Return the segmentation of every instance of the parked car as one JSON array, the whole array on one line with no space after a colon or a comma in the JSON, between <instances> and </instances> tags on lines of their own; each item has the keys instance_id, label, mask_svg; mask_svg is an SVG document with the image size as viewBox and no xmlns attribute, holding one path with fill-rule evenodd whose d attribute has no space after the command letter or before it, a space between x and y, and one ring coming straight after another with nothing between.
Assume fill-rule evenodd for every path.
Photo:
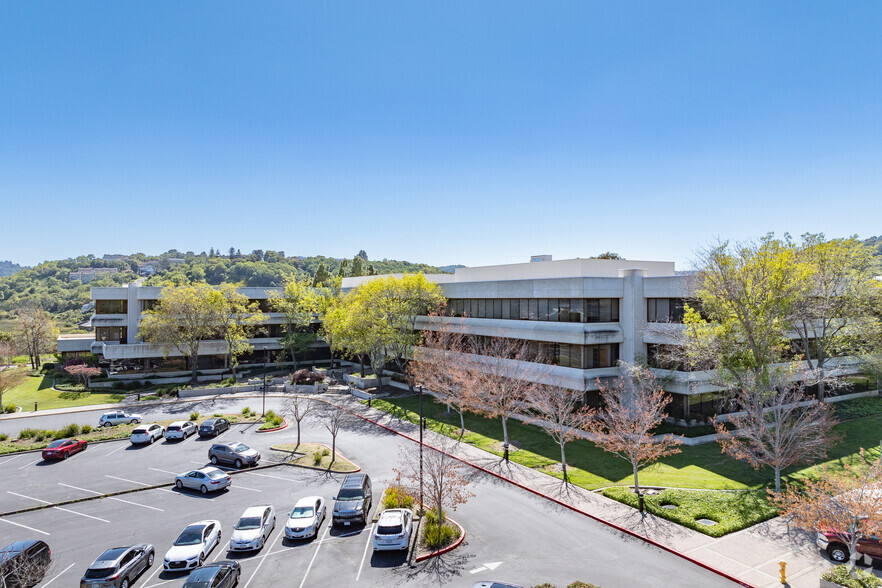
<instances>
[{"instance_id":1,"label":"parked car","mask_svg":"<svg viewBox=\"0 0 882 588\"><path fill-rule=\"evenodd\" d=\"M342 524L349 525L353 522L367 523L372 502L371 480L367 474L350 474L345 477L338 494L333 498L335 502L332 515L332 525Z\"/></svg>"},{"instance_id":2,"label":"parked car","mask_svg":"<svg viewBox=\"0 0 882 588\"><path fill-rule=\"evenodd\" d=\"M503 582L487 581L480 581L473 584L471 588L523 588L522 586Z\"/></svg>"},{"instance_id":3,"label":"parked car","mask_svg":"<svg viewBox=\"0 0 882 588\"><path fill-rule=\"evenodd\" d=\"M49 444L42 452L42 457L44 460L57 459L66 459L71 455L87 449L87 442L76 439L59 439Z\"/></svg>"},{"instance_id":4,"label":"parked car","mask_svg":"<svg viewBox=\"0 0 882 588\"><path fill-rule=\"evenodd\" d=\"M231 536L229 550L234 551L258 550L263 547L275 527L276 521L274 508L270 505L261 505L247 508L235 526Z\"/></svg>"},{"instance_id":5,"label":"parked car","mask_svg":"<svg viewBox=\"0 0 882 588\"><path fill-rule=\"evenodd\" d=\"M298 500L293 509L289 514L285 527L285 537L289 539L298 539L312 537L316 537L318 533L320 525L324 521L326 514L325 499L319 496L310 496Z\"/></svg>"},{"instance_id":6,"label":"parked car","mask_svg":"<svg viewBox=\"0 0 882 588\"><path fill-rule=\"evenodd\" d=\"M232 560L220 560L196 569L190 573L182 588L231 588L238 585L241 572L239 562Z\"/></svg>"},{"instance_id":7,"label":"parked car","mask_svg":"<svg viewBox=\"0 0 882 588\"><path fill-rule=\"evenodd\" d=\"M131 444L153 444L157 439L161 439L164 435L164 430L161 425L155 423L147 425L139 426L132 431L130 438Z\"/></svg>"},{"instance_id":8,"label":"parked car","mask_svg":"<svg viewBox=\"0 0 882 588\"><path fill-rule=\"evenodd\" d=\"M182 571L200 567L211 552L220 542L222 534L221 523L216 520L204 520L188 525L181 533L167 553L164 559L164 569L168 571Z\"/></svg>"},{"instance_id":9,"label":"parked car","mask_svg":"<svg viewBox=\"0 0 882 588\"><path fill-rule=\"evenodd\" d=\"M218 435L230 428L230 422L225 418L210 418L205 421L199 426L198 433L200 437L213 437Z\"/></svg>"},{"instance_id":10,"label":"parked car","mask_svg":"<svg viewBox=\"0 0 882 588\"><path fill-rule=\"evenodd\" d=\"M195 423L188 421L175 421L168 426L165 431L165 437L167 440L180 439L185 439L194 434L197 433L197 427Z\"/></svg>"},{"instance_id":11,"label":"parked car","mask_svg":"<svg viewBox=\"0 0 882 588\"><path fill-rule=\"evenodd\" d=\"M99 420L99 426L108 427L123 424L136 424L142 422L142 416L139 414L132 414L121 411L103 413Z\"/></svg>"},{"instance_id":12,"label":"parked car","mask_svg":"<svg viewBox=\"0 0 882 588\"><path fill-rule=\"evenodd\" d=\"M235 442L226 444L213 444L208 452L208 456L211 463L216 465L220 462L228 463L233 465L238 469L246 465L257 465L261 457L260 453L244 444L244 443Z\"/></svg>"},{"instance_id":13,"label":"parked car","mask_svg":"<svg viewBox=\"0 0 882 588\"><path fill-rule=\"evenodd\" d=\"M0 586L7 588L30 588L41 582L51 562L51 551L48 545L40 540L16 541L0 550Z\"/></svg>"},{"instance_id":14,"label":"parked car","mask_svg":"<svg viewBox=\"0 0 882 588\"><path fill-rule=\"evenodd\" d=\"M116 547L107 550L96 559L89 567L80 581L80 588L128 588L142 573L153 565L155 556L153 544L138 544L126 547Z\"/></svg>"},{"instance_id":15,"label":"parked car","mask_svg":"<svg viewBox=\"0 0 882 588\"><path fill-rule=\"evenodd\" d=\"M387 509L382 512L375 527L372 541L374 551L387 550L407 550L410 544L413 519L413 513L408 509Z\"/></svg>"},{"instance_id":16,"label":"parked car","mask_svg":"<svg viewBox=\"0 0 882 588\"><path fill-rule=\"evenodd\" d=\"M849 561L851 555L848 545L850 538L849 533L840 533L833 530L823 529L818 531L816 538L816 544L827 553L831 560L837 563L844 563ZM857 552L866 558L882 560L882 544L877 537L871 536L858 539L857 548Z\"/></svg>"},{"instance_id":17,"label":"parked car","mask_svg":"<svg viewBox=\"0 0 882 588\"><path fill-rule=\"evenodd\" d=\"M178 489L188 488L199 490L204 494L208 492L221 490L231 485L232 477L223 471L213 467L206 467L178 475L175 480L175 484Z\"/></svg>"}]
</instances>

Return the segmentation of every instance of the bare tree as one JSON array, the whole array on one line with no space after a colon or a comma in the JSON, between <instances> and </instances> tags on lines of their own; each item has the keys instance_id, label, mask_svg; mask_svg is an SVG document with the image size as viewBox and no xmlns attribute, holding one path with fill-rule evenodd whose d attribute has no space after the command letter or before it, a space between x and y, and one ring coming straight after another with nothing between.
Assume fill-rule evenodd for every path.
<instances>
[{"instance_id":1,"label":"bare tree","mask_svg":"<svg viewBox=\"0 0 882 588\"><path fill-rule=\"evenodd\" d=\"M2 400L3 400L3 394L21 384L26 377L24 369L12 368L8 368L4 369L0 369L0 412L2 412L4 407Z\"/></svg>"},{"instance_id":2,"label":"bare tree","mask_svg":"<svg viewBox=\"0 0 882 588\"><path fill-rule=\"evenodd\" d=\"M624 375L611 385L600 384L600 393L604 406L600 410L589 409L585 428L593 434L593 441L597 446L626 460L632 465L635 492L640 497L638 474L639 468L652 463L665 456L680 452L681 436L666 435L658 438L653 435L653 429L661 423L667 415L665 409L670 400L651 372L647 369L619 363Z\"/></svg>"},{"instance_id":3,"label":"bare tree","mask_svg":"<svg viewBox=\"0 0 882 588\"><path fill-rule=\"evenodd\" d=\"M824 457L828 448L838 439L830 433L836 421L826 405L806 400L802 384L779 384L778 390L770 392L762 385L745 374L743 379L745 386L735 395L735 404L743 413L729 418L736 431L727 430L724 423L716 422L717 438L724 452L739 460L747 462L755 468L770 467L774 469L775 481L775 494L780 492L781 471L789 466L810 462Z\"/></svg>"},{"instance_id":4,"label":"bare tree","mask_svg":"<svg viewBox=\"0 0 882 588\"><path fill-rule=\"evenodd\" d=\"M453 445L448 441L442 441L438 450L424 446L422 465L420 468L420 452L418 444L400 448L400 466L394 469L398 476L406 481L407 487L414 493L425 497L426 504L437 513L439 524L444 523L444 509L456 510L457 506L466 502L473 494L466 489L469 481L464 472L464 465L450 454Z\"/></svg>"},{"instance_id":5,"label":"bare tree","mask_svg":"<svg viewBox=\"0 0 882 588\"><path fill-rule=\"evenodd\" d=\"M332 453L331 464L336 460L336 438L341 428L352 422L352 414L343 407L331 404L326 404L321 410L322 423L332 436Z\"/></svg>"},{"instance_id":6,"label":"bare tree","mask_svg":"<svg viewBox=\"0 0 882 588\"><path fill-rule=\"evenodd\" d=\"M3 567L0 571L0 587L31 587L40 584L52 566L50 560L48 548L44 543L40 542L27 548L30 553L22 552L15 552L3 553L7 558L3 563Z\"/></svg>"},{"instance_id":7,"label":"bare tree","mask_svg":"<svg viewBox=\"0 0 882 588\"><path fill-rule=\"evenodd\" d=\"M537 414L540 420L536 424L540 427L560 445L562 473L564 481L568 482L567 465L565 450L566 443L577 437L579 430L585 427L588 416L586 412L580 409L580 402L582 398L582 393L558 385L538 384L529 389L527 397L528 404Z\"/></svg>"},{"instance_id":8,"label":"bare tree","mask_svg":"<svg viewBox=\"0 0 882 588\"><path fill-rule=\"evenodd\" d=\"M853 576L858 557L857 546L861 539L882 533L882 511L879 507L880 495L879 481L882 477L882 458L870 463L862 448L860 454L863 462L856 467L845 463L843 472L833 472L826 466L821 468L820 475L802 480L799 488L788 486L785 492L776 495L771 498L782 510L781 516L790 519L792 524L810 533L815 533L821 529L838 536L839 542L830 542L827 548L828 554L836 561L851 560L850 570Z\"/></svg>"},{"instance_id":9,"label":"bare tree","mask_svg":"<svg viewBox=\"0 0 882 588\"><path fill-rule=\"evenodd\" d=\"M446 402L449 411L452 404L460 417L460 438L465 433L464 410L468 405L469 401L467 370L463 369L466 364L464 356L465 336L452 330L449 324L441 324L437 331L423 331L423 344L415 350L413 359L407 368L414 382L427 388L433 393L433 398L438 402ZM430 315L430 322L436 320L437 315Z\"/></svg>"},{"instance_id":10,"label":"bare tree","mask_svg":"<svg viewBox=\"0 0 882 588\"><path fill-rule=\"evenodd\" d=\"M295 395L288 398L285 403L284 411L296 422L297 428L297 447L301 442L301 422L311 413L316 409L315 405L311 399L298 395Z\"/></svg>"},{"instance_id":11,"label":"bare tree","mask_svg":"<svg viewBox=\"0 0 882 588\"><path fill-rule=\"evenodd\" d=\"M6 333L0 332L0 367L5 366L12 363L12 359L15 354L15 350L14 341L12 335ZM3 335L8 335L8 339L3 337Z\"/></svg>"},{"instance_id":12,"label":"bare tree","mask_svg":"<svg viewBox=\"0 0 882 588\"><path fill-rule=\"evenodd\" d=\"M506 421L511 417L521 412L530 389L533 385L529 378L530 363L538 359L531 349L528 341L499 337L472 337L467 340L467 355L463 356L462 377L462 388L468 395L468 403L472 409L493 418L498 417L502 420L503 434L503 459L508 462L510 444Z\"/></svg>"},{"instance_id":13,"label":"bare tree","mask_svg":"<svg viewBox=\"0 0 882 588\"><path fill-rule=\"evenodd\" d=\"M35 304L26 304L17 310L17 324L21 345L29 356L32 369L39 369L41 364L41 355L51 350L57 337L58 331L50 314Z\"/></svg>"}]
</instances>

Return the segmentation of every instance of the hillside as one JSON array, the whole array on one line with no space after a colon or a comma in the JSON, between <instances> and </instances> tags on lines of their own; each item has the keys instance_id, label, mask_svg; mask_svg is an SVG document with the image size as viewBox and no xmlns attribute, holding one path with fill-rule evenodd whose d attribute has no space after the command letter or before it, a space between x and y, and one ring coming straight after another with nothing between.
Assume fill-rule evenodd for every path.
<instances>
[{"instance_id":1,"label":"hillside","mask_svg":"<svg viewBox=\"0 0 882 588\"><path fill-rule=\"evenodd\" d=\"M0 260L0 277L10 276L23 269L20 265L7 260Z\"/></svg>"},{"instance_id":2,"label":"hillside","mask_svg":"<svg viewBox=\"0 0 882 588\"><path fill-rule=\"evenodd\" d=\"M873 248L875 252L874 255L877 256L882 256L882 235L876 236L865 239L863 243Z\"/></svg>"},{"instance_id":3,"label":"hillside","mask_svg":"<svg viewBox=\"0 0 882 588\"><path fill-rule=\"evenodd\" d=\"M343 264L343 276L409 272L442 273L437 267L405 261L391 260L369 260L363 250L353 258L343 260L321 256L303 257L288 257L282 252L257 250L247 255L231 249L226 256L212 250L208 253L180 252L174 249L158 256L148 256L140 253L127 256L109 255L99 258L92 255L42 263L32 268L24 268L10 276L0 278L0 320L11 318L13 311L25 301L37 303L52 314L63 332L76 332L76 325L89 317L91 310L83 311L83 306L90 301L89 290L91 286L109 286L125 284L143 276L145 285L160 286L204 282L214 285L225 283L240 283L247 286L265 287L282 285L287 277L296 274L305 274L314 277L322 263L330 275L338 275ZM97 278L86 284L69 281L69 273L79 268L116 268L119 272Z\"/></svg>"}]
</instances>

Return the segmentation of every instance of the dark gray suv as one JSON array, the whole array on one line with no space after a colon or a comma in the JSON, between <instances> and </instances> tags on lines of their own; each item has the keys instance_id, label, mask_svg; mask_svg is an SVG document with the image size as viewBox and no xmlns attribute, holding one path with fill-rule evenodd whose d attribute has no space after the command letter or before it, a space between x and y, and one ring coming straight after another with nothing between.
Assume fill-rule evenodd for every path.
<instances>
[{"instance_id":1,"label":"dark gray suv","mask_svg":"<svg viewBox=\"0 0 882 588\"><path fill-rule=\"evenodd\" d=\"M247 466L257 466L261 456L259 452L242 443L234 442L225 444L213 444L208 452L208 457L212 464L216 465L220 462L227 463L233 465L238 469Z\"/></svg>"},{"instance_id":2,"label":"dark gray suv","mask_svg":"<svg viewBox=\"0 0 882 588\"><path fill-rule=\"evenodd\" d=\"M153 546L149 544L139 544L126 547L116 547L107 550L94 561L87 570L80 582L80 588L128 588L138 576L153 565L155 556Z\"/></svg>"},{"instance_id":3,"label":"dark gray suv","mask_svg":"<svg viewBox=\"0 0 882 588\"><path fill-rule=\"evenodd\" d=\"M367 474L350 474L345 477L338 494L332 498L335 500L332 517L332 525L349 525L354 522L365 524L368 520L372 502L371 480Z\"/></svg>"}]
</instances>

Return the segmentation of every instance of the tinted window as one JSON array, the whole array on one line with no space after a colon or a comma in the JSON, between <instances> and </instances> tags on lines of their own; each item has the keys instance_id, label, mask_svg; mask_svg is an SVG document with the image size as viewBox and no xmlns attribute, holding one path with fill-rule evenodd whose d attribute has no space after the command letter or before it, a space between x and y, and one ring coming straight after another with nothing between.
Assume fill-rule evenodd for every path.
<instances>
[{"instance_id":1,"label":"tinted window","mask_svg":"<svg viewBox=\"0 0 882 588\"><path fill-rule=\"evenodd\" d=\"M115 572L116 568L110 567L112 568L104 568L88 569L84 575L84 579L100 579L105 578L111 575Z\"/></svg>"},{"instance_id":2,"label":"tinted window","mask_svg":"<svg viewBox=\"0 0 882 588\"><path fill-rule=\"evenodd\" d=\"M363 493L361 488L347 488L339 490L341 491L338 494L338 500L355 500L363 498Z\"/></svg>"},{"instance_id":3,"label":"tinted window","mask_svg":"<svg viewBox=\"0 0 882 588\"><path fill-rule=\"evenodd\" d=\"M192 545L201 544L203 535L202 534L204 527L200 526L196 527L189 527L183 531L173 545Z\"/></svg>"},{"instance_id":4,"label":"tinted window","mask_svg":"<svg viewBox=\"0 0 882 588\"><path fill-rule=\"evenodd\" d=\"M399 534L403 532L403 528L401 524L396 525L388 526L377 526L377 534L384 535L395 535Z\"/></svg>"},{"instance_id":5,"label":"tinted window","mask_svg":"<svg viewBox=\"0 0 882 588\"><path fill-rule=\"evenodd\" d=\"M47 449L50 449L57 448L65 444L65 440L57 440L59 441L55 441L47 446Z\"/></svg>"}]
</instances>

